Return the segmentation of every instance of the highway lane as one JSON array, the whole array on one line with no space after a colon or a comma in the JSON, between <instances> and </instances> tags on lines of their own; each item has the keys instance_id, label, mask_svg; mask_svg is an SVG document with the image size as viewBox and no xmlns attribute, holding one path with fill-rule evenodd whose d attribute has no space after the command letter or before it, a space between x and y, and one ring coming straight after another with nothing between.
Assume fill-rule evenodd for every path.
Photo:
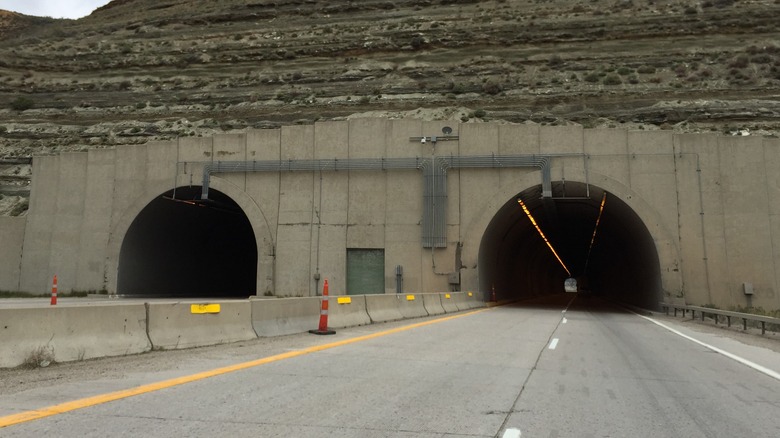
<instances>
[{"instance_id":1,"label":"highway lane","mask_svg":"<svg viewBox=\"0 0 780 438\"><path fill-rule=\"evenodd\" d=\"M707 436L780 436L780 381L682 338L646 320L594 299L579 298L569 305L572 296L557 296L530 304L501 307L280 360L189 383L1 428L0 436L187 436L470 437ZM301 352L311 347L381 332L393 324L343 329L334 337L290 336L290 352ZM39 388L0 396L0 416L47 406ZM75 398L122 388L122 379L85 379ZM178 375L169 369L134 377L128 387ZM52 400L63 401L78 382L51 387ZM232 361L256 359L258 353L249 346ZM774 363L780 355L763 353L757 356ZM182 367L194 373L198 368Z\"/></svg>"},{"instance_id":2,"label":"highway lane","mask_svg":"<svg viewBox=\"0 0 780 438\"><path fill-rule=\"evenodd\" d=\"M733 437L737 436L780 437L780 381L755 371L735 361L676 335L633 314L621 312L596 300L578 299L566 314L566 322L554 334L560 340L555 349L543 354L506 424L521 424L524 436L547 437L653 436L678 437ZM771 363L777 364L780 355L772 353Z\"/></svg>"}]
</instances>

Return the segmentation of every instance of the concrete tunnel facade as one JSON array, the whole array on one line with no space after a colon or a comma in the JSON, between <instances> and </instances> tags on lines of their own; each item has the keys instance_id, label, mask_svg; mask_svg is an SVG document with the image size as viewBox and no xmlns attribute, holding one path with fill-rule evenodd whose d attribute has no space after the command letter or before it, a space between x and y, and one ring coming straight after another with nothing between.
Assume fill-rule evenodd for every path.
<instances>
[{"instance_id":1,"label":"concrete tunnel facade","mask_svg":"<svg viewBox=\"0 0 780 438\"><path fill-rule=\"evenodd\" d=\"M0 289L45 293L52 274L58 274L61 291L102 289L123 295L211 297L264 295L315 296L327 277L332 294L396 293L400 279L402 292L471 291L508 300L561 292L566 276L584 277L591 292L650 308L662 300L702 304L780 307L776 291L780 260L774 246L780 243L780 179L774 170L780 162L779 140L759 137L738 138L716 135L520 124L432 122L415 120L352 119L220 135L35 158L30 212L23 221L13 218L0 220L0 234L9 237L0 258L20 267L0 277ZM571 272L566 273L519 207L521 197ZM590 242L603 195L607 200L593 246ZM752 286L753 295L744 294L746 283ZM208 204L200 199L206 186Z\"/></svg>"}]
</instances>

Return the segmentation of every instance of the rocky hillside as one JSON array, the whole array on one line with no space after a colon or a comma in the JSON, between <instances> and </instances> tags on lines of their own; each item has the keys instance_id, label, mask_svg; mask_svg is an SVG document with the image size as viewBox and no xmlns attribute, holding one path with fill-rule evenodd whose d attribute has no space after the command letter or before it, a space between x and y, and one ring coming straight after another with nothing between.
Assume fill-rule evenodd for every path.
<instances>
[{"instance_id":1,"label":"rocky hillside","mask_svg":"<svg viewBox=\"0 0 780 438\"><path fill-rule=\"evenodd\" d=\"M778 135L780 125L780 0L395 0L253 0L116 0L81 20L50 20L0 12L0 195L0 214L18 214L30 166L4 160L62 151L121 145L186 135L203 135L251 127L260 128L369 114L454 118L466 122L497 120L551 124L578 123L583 125Z\"/></svg>"}]
</instances>

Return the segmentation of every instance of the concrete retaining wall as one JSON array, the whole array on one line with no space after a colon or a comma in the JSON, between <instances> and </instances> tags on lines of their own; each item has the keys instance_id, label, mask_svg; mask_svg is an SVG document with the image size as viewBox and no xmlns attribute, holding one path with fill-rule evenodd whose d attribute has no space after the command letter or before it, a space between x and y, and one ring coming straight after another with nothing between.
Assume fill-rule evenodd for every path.
<instances>
[{"instance_id":1,"label":"concrete retaining wall","mask_svg":"<svg viewBox=\"0 0 780 438\"><path fill-rule=\"evenodd\" d=\"M31 308L0 309L0 367L13 367L21 365L37 350L48 353L49 359L59 362L141 353L151 350L151 344L146 333L146 310L143 304L111 304L113 305L67 306Z\"/></svg>"},{"instance_id":2,"label":"concrete retaining wall","mask_svg":"<svg viewBox=\"0 0 780 438\"><path fill-rule=\"evenodd\" d=\"M200 302L150 303L145 303L148 307L148 333L154 349L177 349L220 344L252 339L257 337L252 325L252 304L247 300L242 301L224 301L209 303L220 305L219 313L208 313L202 314L192 313L191 306Z\"/></svg>"},{"instance_id":3,"label":"concrete retaining wall","mask_svg":"<svg viewBox=\"0 0 780 438\"><path fill-rule=\"evenodd\" d=\"M20 278L22 254L26 223L26 217L0 217L0 252L0 290L13 291L18 291ZM39 274L46 277L49 273L43 272Z\"/></svg>"},{"instance_id":4,"label":"concrete retaining wall","mask_svg":"<svg viewBox=\"0 0 780 438\"><path fill-rule=\"evenodd\" d=\"M252 325L258 337L267 337L292 334L305 332L310 329L316 329L318 325L321 301L319 297L307 297L303 298L275 299L251 299Z\"/></svg>"}]
</instances>

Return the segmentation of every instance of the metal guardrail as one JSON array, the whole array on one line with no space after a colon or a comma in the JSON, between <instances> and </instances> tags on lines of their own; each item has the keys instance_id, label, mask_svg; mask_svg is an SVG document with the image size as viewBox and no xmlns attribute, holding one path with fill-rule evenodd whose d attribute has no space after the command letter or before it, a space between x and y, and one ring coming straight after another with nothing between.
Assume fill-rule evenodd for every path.
<instances>
[{"instance_id":1,"label":"metal guardrail","mask_svg":"<svg viewBox=\"0 0 780 438\"><path fill-rule=\"evenodd\" d=\"M696 319L696 312L700 313L702 322L707 314L712 315L715 324L719 324L719 316L725 316L729 328L731 325L731 318L742 319L743 325L743 330L747 330L747 320L754 321L761 323L762 336L766 331L766 324L774 324L780 327L780 318L776 318L765 316L728 311L696 306L682 305L678 305L666 303L660 303L660 305L665 311L668 316L670 309L673 309L674 315L676 317L679 309L683 312L683 317L686 317L688 312L691 312L691 318Z\"/></svg>"}]
</instances>

